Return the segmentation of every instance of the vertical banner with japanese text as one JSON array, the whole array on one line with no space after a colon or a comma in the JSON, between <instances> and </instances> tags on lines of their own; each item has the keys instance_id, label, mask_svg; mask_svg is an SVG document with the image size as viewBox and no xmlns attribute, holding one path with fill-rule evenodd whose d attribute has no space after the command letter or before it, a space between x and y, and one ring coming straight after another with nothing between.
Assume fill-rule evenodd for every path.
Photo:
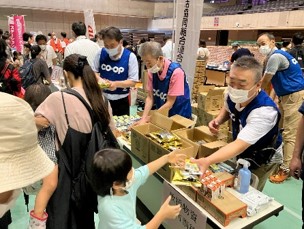
<instances>
[{"instance_id":1,"label":"vertical banner with japanese text","mask_svg":"<svg viewBox=\"0 0 304 229\"><path fill-rule=\"evenodd\" d=\"M12 48L14 48L19 52L21 52L23 49L23 34L25 31L25 24L24 17L23 15L19 16L20 15L15 15L13 16L14 24L14 33L11 35L14 37L15 43L15 48L13 45Z\"/></svg>"},{"instance_id":2,"label":"vertical banner with japanese text","mask_svg":"<svg viewBox=\"0 0 304 229\"><path fill-rule=\"evenodd\" d=\"M94 38L95 34L96 34L96 30L94 17L93 10L84 10L85 26L86 24L87 30L87 36L89 39Z\"/></svg>"},{"instance_id":3,"label":"vertical banner with japanese text","mask_svg":"<svg viewBox=\"0 0 304 229\"><path fill-rule=\"evenodd\" d=\"M165 201L170 194L171 196L171 200L170 204L175 205L180 204L181 208L182 208L180 213L176 219L166 221L170 226L170 228L179 229L204 229L206 228L207 216L202 213L197 207L181 194L178 190L165 180L164 180L163 184L164 196L163 196Z\"/></svg>"},{"instance_id":4,"label":"vertical banner with japanese text","mask_svg":"<svg viewBox=\"0 0 304 229\"><path fill-rule=\"evenodd\" d=\"M8 16L8 22L9 32L11 35L10 39L11 47L14 48L15 48L15 44L14 31L14 20L13 16Z\"/></svg>"},{"instance_id":5,"label":"vertical banner with japanese text","mask_svg":"<svg viewBox=\"0 0 304 229\"><path fill-rule=\"evenodd\" d=\"M176 19L175 38L175 43L174 58L173 58L176 62L180 63L187 76L190 89L192 91L193 82L195 73L196 58L200 34L200 28L202 15L203 5L203 0L176 0Z\"/></svg>"}]
</instances>

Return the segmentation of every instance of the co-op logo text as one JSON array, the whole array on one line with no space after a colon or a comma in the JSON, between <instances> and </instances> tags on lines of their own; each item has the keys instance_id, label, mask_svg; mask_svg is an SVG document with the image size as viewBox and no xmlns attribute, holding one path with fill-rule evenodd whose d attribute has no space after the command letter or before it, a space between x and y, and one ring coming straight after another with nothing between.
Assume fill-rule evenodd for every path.
<instances>
[{"instance_id":1,"label":"co-op logo text","mask_svg":"<svg viewBox=\"0 0 304 229\"><path fill-rule=\"evenodd\" d=\"M155 90L157 89L153 89L153 95L158 97L165 102L166 102L167 97L167 93L162 92L161 93L159 89Z\"/></svg>"},{"instance_id":2,"label":"co-op logo text","mask_svg":"<svg viewBox=\"0 0 304 229\"><path fill-rule=\"evenodd\" d=\"M123 73L125 69L123 67L119 67L115 66L113 67L109 65L103 64L101 66L101 70L104 70L110 72L108 71L113 71L115 73L119 74Z\"/></svg>"}]
</instances>

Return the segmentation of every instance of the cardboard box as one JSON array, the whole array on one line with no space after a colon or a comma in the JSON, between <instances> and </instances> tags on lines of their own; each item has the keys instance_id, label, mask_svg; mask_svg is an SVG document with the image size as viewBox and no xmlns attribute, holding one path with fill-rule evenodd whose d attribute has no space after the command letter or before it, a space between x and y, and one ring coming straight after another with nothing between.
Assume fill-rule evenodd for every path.
<instances>
[{"instance_id":1,"label":"cardboard box","mask_svg":"<svg viewBox=\"0 0 304 229\"><path fill-rule=\"evenodd\" d=\"M192 105L191 103L192 112L194 115L198 116L198 104L197 103L193 103Z\"/></svg>"},{"instance_id":2,"label":"cardboard box","mask_svg":"<svg viewBox=\"0 0 304 229\"><path fill-rule=\"evenodd\" d=\"M169 153L170 153L170 151L166 149L160 144L151 140L150 142L149 161L150 162L155 160ZM184 139L181 139L182 146L179 153L187 155L188 158L192 157L196 157L197 149L195 146L188 141ZM173 180L172 179L173 173L171 169L169 168L169 164L167 164L157 171L159 172L158 173L164 178L169 181Z\"/></svg>"},{"instance_id":3,"label":"cardboard box","mask_svg":"<svg viewBox=\"0 0 304 229\"><path fill-rule=\"evenodd\" d=\"M202 144L199 149L198 156L198 158L205 157L206 157L212 154L218 150L222 147L226 145L227 145L227 143L223 141L213 141L215 142L205 143L207 144Z\"/></svg>"},{"instance_id":4,"label":"cardboard box","mask_svg":"<svg viewBox=\"0 0 304 229\"><path fill-rule=\"evenodd\" d=\"M230 222L232 220L235 218L242 217L242 218L246 217L247 213L247 205L241 201L233 195L227 191L224 191L223 196L223 198L219 199L211 200L204 196L201 192L197 192L197 203L213 216L216 220L224 226L227 226Z\"/></svg>"},{"instance_id":5,"label":"cardboard box","mask_svg":"<svg viewBox=\"0 0 304 229\"><path fill-rule=\"evenodd\" d=\"M213 173L214 176L217 177L217 178L225 183L225 187L232 187L234 186L234 182L235 176L227 172L220 172L216 173Z\"/></svg>"},{"instance_id":6,"label":"cardboard box","mask_svg":"<svg viewBox=\"0 0 304 229\"><path fill-rule=\"evenodd\" d=\"M196 202L197 200L197 196L198 188L195 187L191 185L191 186L180 185L176 186L181 190L188 196L193 200Z\"/></svg>"},{"instance_id":7,"label":"cardboard box","mask_svg":"<svg viewBox=\"0 0 304 229\"><path fill-rule=\"evenodd\" d=\"M194 145L197 147L197 154L198 158L208 156L213 153L221 147L225 145L226 145L226 143L222 141L217 141L220 136L221 139L221 135L217 136L212 134L209 130L209 128L205 126L200 126L202 127L196 127L192 129L185 129L174 131L175 134L184 139L188 140ZM203 144L199 144L198 141L202 141L207 142Z\"/></svg>"},{"instance_id":8,"label":"cardboard box","mask_svg":"<svg viewBox=\"0 0 304 229\"><path fill-rule=\"evenodd\" d=\"M179 115L175 115L171 117L170 118L158 112L154 112L151 116L151 123L152 123L163 129L170 131L185 128L190 128L194 126L195 124L195 122L189 119L183 117Z\"/></svg>"},{"instance_id":9,"label":"cardboard box","mask_svg":"<svg viewBox=\"0 0 304 229\"><path fill-rule=\"evenodd\" d=\"M206 66L206 61L204 60L196 60L196 66Z\"/></svg>"},{"instance_id":10,"label":"cardboard box","mask_svg":"<svg viewBox=\"0 0 304 229\"><path fill-rule=\"evenodd\" d=\"M134 154L141 160L145 163L149 163L149 157L150 141L146 136L147 133L158 131L162 129L151 123L147 123L147 124L135 126L131 128L131 150L133 154Z\"/></svg>"},{"instance_id":11,"label":"cardboard box","mask_svg":"<svg viewBox=\"0 0 304 229\"><path fill-rule=\"evenodd\" d=\"M226 75L229 74L224 71L221 71L206 69L206 75L207 79L206 83L209 84L211 84L219 86L225 86L226 82Z\"/></svg>"},{"instance_id":12,"label":"cardboard box","mask_svg":"<svg viewBox=\"0 0 304 229\"><path fill-rule=\"evenodd\" d=\"M198 101L198 108L203 110L207 112L208 111L216 111L221 109L224 103L224 92L226 88L224 87L219 87L202 85L202 86L199 87Z\"/></svg>"},{"instance_id":13,"label":"cardboard box","mask_svg":"<svg viewBox=\"0 0 304 229\"><path fill-rule=\"evenodd\" d=\"M145 136L149 133L159 131L165 129L169 131L174 130L188 128L194 126L195 122L178 115L172 116L170 118L164 115L168 113L168 111L162 111L162 113L157 111L151 111L151 122L146 124L141 125L132 127L131 132L131 151L141 160L145 163L149 163L150 143L150 139Z\"/></svg>"}]
</instances>

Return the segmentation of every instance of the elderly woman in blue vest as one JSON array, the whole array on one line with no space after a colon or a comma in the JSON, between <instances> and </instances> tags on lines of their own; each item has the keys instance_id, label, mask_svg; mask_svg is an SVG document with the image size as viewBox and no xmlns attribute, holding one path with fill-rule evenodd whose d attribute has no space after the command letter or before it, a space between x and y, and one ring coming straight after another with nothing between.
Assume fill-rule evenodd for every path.
<instances>
[{"instance_id":1,"label":"elderly woman in blue vest","mask_svg":"<svg viewBox=\"0 0 304 229\"><path fill-rule=\"evenodd\" d=\"M280 113L276 105L270 97L261 89L262 79L262 72L263 68L259 62L253 57L247 56L243 56L234 62L231 68L230 75L228 79L228 88L225 94L225 103L218 116L209 123L210 132L217 133L220 125L230 119L232 120L233 134L234 141L223 147L210 156L191 161L198 163L203 173L212 164L228 160L234 157L243 158L249 161L251 165L249 168L259 179L258 190L262 191L269 176L278 166L282 161L282 139L279 130Z\"/></svg>"},{"instance_id":2,"label":"elderly woman in blue vest","mask_svg":"<svg viewBox=\"0 0 304 229\"><path fill-rule=\"evenodd\" d=\"M134 87L138 79L138 63L135 54L131 52L127 49L123 48L122 43L123 37L121 31L117 28L113 27L109 27L105 29L100 31L105 47L100 50L95 57L93 69L96 73L99 73L101 78L110 83L109 88L104 90L104 93L111 105L113 111L113 115L124 115L129 114L129 100L128 102L129 88Z\"/></svg>"},{"instance_id":3,"label":"elderly woman in blue vest","mask_svg":"<svg viewBox=\"0 0 304 229\"><path fill-rule=\"evenodd\" d=\"M163 54L160 43L154 42L144 42L139 49L139 54L148 69L148 81L146 88L148 94L145 102L145 106L142 118L138 124L141 124L149 121L148 114L154 104L158 110L169 109L169 117L178 114L187 118L191 118L191 110L189 86L187 81L187 77L179 64L171 61L163 56Z\"/></svg>"}]
</instances>

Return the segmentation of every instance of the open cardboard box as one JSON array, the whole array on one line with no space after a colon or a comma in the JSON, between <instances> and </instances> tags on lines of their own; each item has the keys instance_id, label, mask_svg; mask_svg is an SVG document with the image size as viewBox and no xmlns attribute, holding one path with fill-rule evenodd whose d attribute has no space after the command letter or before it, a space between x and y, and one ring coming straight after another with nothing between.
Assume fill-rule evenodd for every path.
<instances>
[{"instance_id":1,"label":"open cardboard box","mask_svg":"<svg viewBox=\"0 0 304 229\"><path fill-rule=\"evenodd\" d=\"M170 131L174 130L187 128L192 127L196 123L193 121L185 118L178 115L173 116L169 118L170 117L164 116L168 112L161 113L157 111L150 112L151 116L151 122L141 125L131 127L131 151L140 159L145 163L149 163L150 140L146 135L149 133L159 131L164 129Z\"/></svg>"},{"instance_id":2,"label":"open cardboard box","mask_svg":"<svg viewBox=\"0 0 304 229\"><path fill-rule=\"evenodd\" d=\"M146 123L146 124L135 126L132 127L131 132L131 150L133 154L134 154L141 160L145 163L149 163L149 156L150 142L149 138L146 137L146 134L157 131L162 130L161 128L151 123Z\"/></svg>"},{"instance_id":3,"label":"open cardboard box","mask_svg":"<svg viewBox=\"0 0 304 229\"><path fill-rule=\"evenodd\" d=\"M212 111L219 110L222 108L223 104L223 95L226 88L224 87L218 87L207 85L202 85L199 87L198 94L198 101L197 99L198 104L198 108L203 110L206 111Z\"/></svg>"},{"instance_id":4,"label":"open cardboard box","mask_svg":"<svg viewBox=\"0 0 304 229\"><path fill-rule=\"evenodd\" d=\"M153 161L169 153L170 153L170 151L166 149L160 144L151 140L150 143L149 162ZM187 155L187 158L196 157L197 151L197 147L189 141L185 139L180 140L182 144L180 151L179 149L179 153ZM161 176L169 181L171 181L173 176L173 171L170 169L169 164L167 164L157 171Z\"/></svg>"},{"instance_id":5,"label":"open cardboard box","mask_svg":"<svg viewBox=\"0 0 304 229\"><path fill-rule=\"evenodd\" d=\"M221 134L217 135L217 136L212 134L207 126L199 126L201 127L196 127L192 129L183 129L174 131L174 133L183 139L186 139L196 146L198 153L197 151L198 158L203 157L205 157L211 154L217 150L221 147L228 144L222 141L218 141L218 138L221 138ZM200 144L196 142L201 141L202 141L202 140L206 142L205 144Z\"/></svg>"}]
</instances>

